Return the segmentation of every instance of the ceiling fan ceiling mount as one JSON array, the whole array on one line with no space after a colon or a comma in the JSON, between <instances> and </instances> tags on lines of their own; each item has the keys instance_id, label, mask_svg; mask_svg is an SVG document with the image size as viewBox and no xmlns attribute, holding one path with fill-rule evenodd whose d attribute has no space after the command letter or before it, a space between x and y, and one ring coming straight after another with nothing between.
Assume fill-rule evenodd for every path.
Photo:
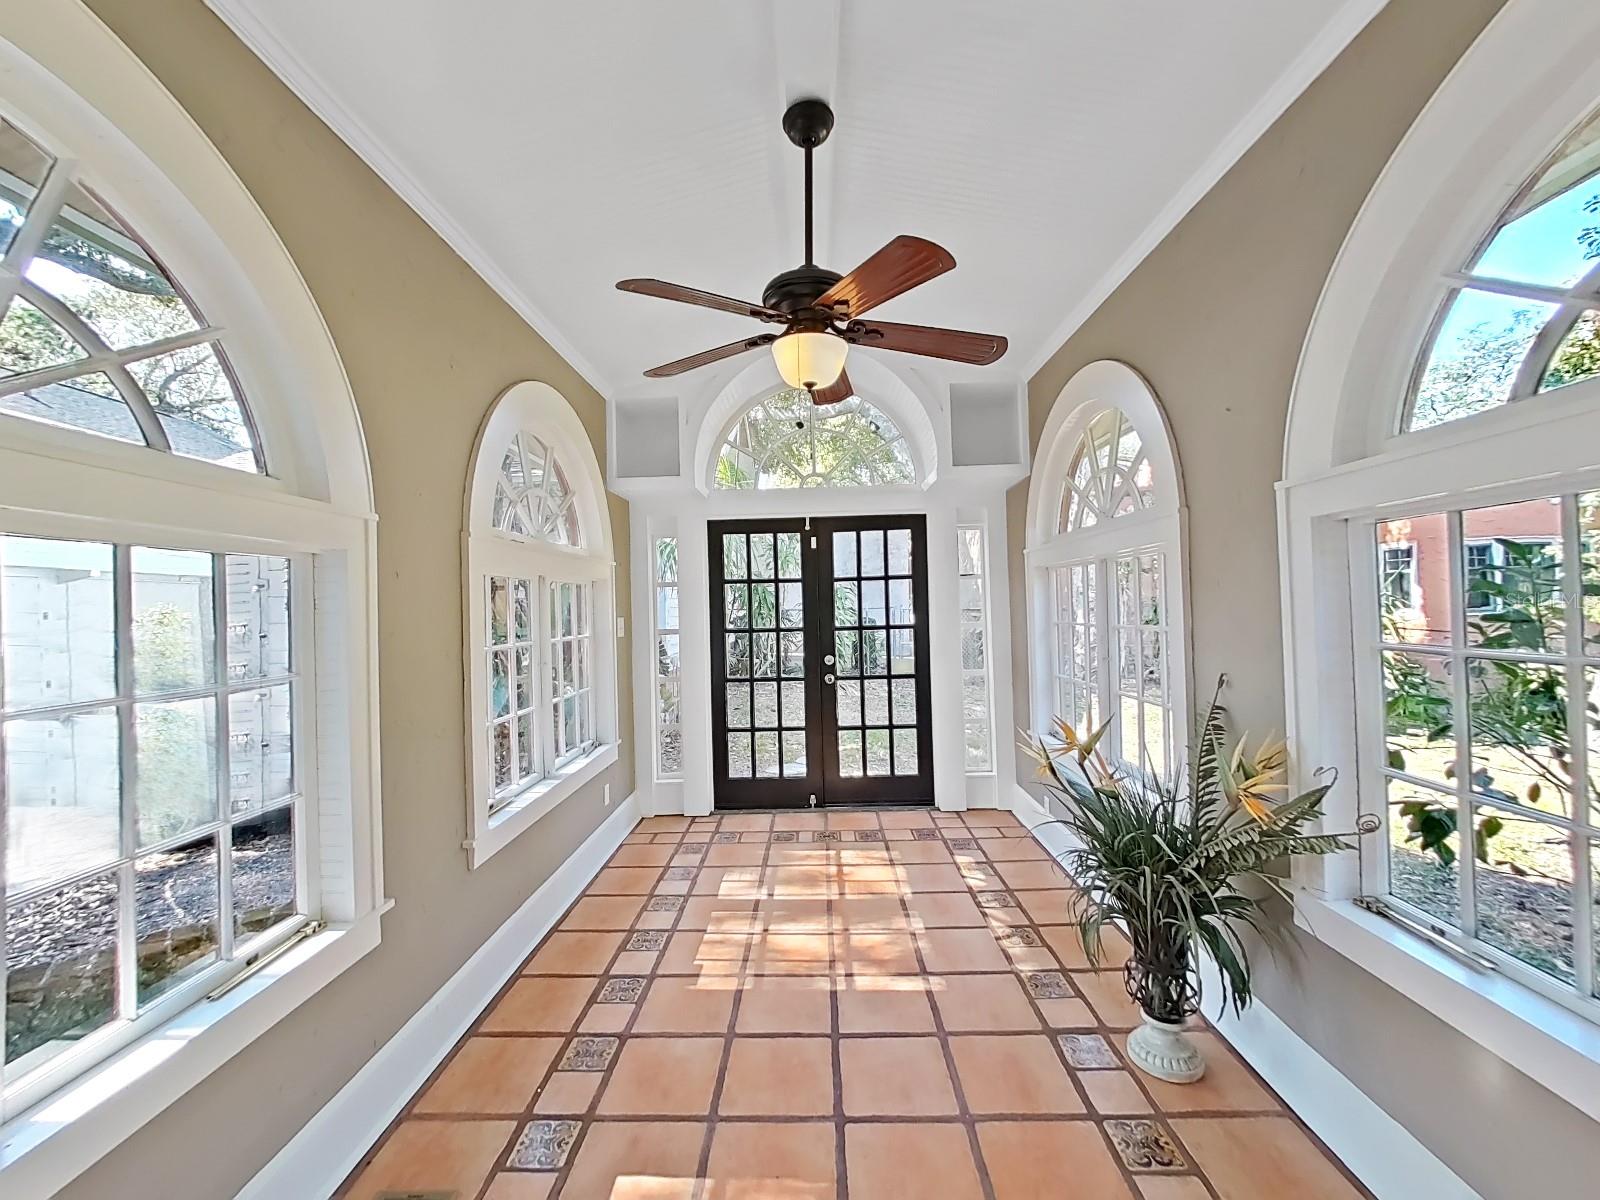
<instances>
[{"instance_id":1,"label":"ceiling fan ceiling mount","mask_svg":"<svg viewBox=\"0 0 1600 1200\"><path fill-rule=\"evenodd\" d=\"M867 311L954 268L955 258L935 243L905 234L895 238L846 276L815 265L813 251L813 187L812 152L826 141L834 128L834 113L825 101L811 97L791 104L783 116L784 135L805 154L804 263L769 280L761 305L654 279L635 278L619 281L618 289L732 313L783 326L782 334L761 334L651 368L644 375L654 378L670 377L763 346L771 346L781 375L791 386L804 387L818 404L836 403L854 393L843 367L847 345L861 345L978 365L993 363L1006 351L1005 337L929 327L860 320Z\"/></svg>"}]
</instances>

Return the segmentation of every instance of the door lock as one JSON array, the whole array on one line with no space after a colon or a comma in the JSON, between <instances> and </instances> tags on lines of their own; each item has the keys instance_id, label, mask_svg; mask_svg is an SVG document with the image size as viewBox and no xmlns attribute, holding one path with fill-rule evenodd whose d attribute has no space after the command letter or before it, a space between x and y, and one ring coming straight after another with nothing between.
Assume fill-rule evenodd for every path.
<instances>
[{"instance_id":1,"label":"door lock","mask_svg":"<svg viewBox=\"0 0 1600 1200\"><path fill-rule=\"evenodd\" d=\"M833 673L830 672L823 675L823 681L825 684L832 685L835 683L835 677Z\"/></svg>"}]
</instances>

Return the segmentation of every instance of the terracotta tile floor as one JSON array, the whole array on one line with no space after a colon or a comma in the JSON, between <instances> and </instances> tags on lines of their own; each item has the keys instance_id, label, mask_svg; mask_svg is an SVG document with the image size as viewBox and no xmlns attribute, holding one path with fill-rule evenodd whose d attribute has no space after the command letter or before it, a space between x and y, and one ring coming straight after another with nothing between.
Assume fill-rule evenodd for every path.
<instances>
[{"instance_id":1,"label":"terracotta tile floor","mask_svg":"<svg viewBox=\"0 0 1600 1200\"><path fill-rule=\"evenodd\" d=\"M1009 814L893 811L652 818L642 822L338 1193L351 1200L414 1192L466 1200L959 1200L1354 1200L1367 1195L1215 1033L1195 1034L1211 1066L1206 1080L1188 1088L1159 1084L1127 1068L1122 1047L1137 1015L1122 989L1119 961L1091 970L1066 920L1068 879Z\"/></svg>"}]
</instances>

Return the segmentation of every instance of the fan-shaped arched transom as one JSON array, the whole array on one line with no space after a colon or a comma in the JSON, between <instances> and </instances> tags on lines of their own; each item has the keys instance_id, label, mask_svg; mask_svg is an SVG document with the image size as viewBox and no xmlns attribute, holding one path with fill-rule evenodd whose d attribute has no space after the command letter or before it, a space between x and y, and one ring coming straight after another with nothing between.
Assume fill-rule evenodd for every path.
<instances>
[{"instance_id":1,"label":"fan-shaped arched transom","mask_svg":"<svg viewBox=\"0 0 1600 1200\"><path fill-rule=\"evenodd\" d=\"M1074 450L1068 465L1059 510L1058 531L1065 533L1087 528L1126 514L1151 507L1154 481L1153 470L1138 433L1121 409L1107 408L1091 419Z\"/></svg>"},{"instance_id":2,"label":"fan-shaped arched transom","mask_svg":"<svg viewBox=\"0 0 1600 1200\"><path fill-rule=\"evenodd\" d=\"M512 439L503 456L494 496L492 519L495 530L511 536L570 546L582 546L581 531L571 487L554 451L544 442L530 433L520 432Z\"/></svg>"},{"instance_id":3,"label":"fan-shaped arched transom","mask_svg":"<svg viewBox=\"0 0 1600 1200\"><path fill-rule=\"evenodd\" d=\"M814 406L804 389L781 389L748 408L731 427L719 456L715 479L718 489L766 489L905 485L916 483L916 470L903 433L883 411L856 395L831 406Z\"/></svg>"}]
</instances>

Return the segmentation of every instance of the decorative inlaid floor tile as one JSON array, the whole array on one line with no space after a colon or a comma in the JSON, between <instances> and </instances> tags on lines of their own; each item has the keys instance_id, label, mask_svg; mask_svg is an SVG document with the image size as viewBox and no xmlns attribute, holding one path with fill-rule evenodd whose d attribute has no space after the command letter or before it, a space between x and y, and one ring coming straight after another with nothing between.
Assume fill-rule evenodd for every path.
<instances>
[{"instance_id":1,"label":"decorative inlaid floor tile","mask_svg":"<svg viewBox=\"0 0 1600 1200\"><path fill-rule=\"evenodd\" d=\"M581 1127L580 1122L573 1120L539 1120L531 1122L524 1128L513 1149L507 1165L514 1168L557 1171L564 1166Z\"/></svg>"},{"instance_id":2,"label":"decorative inlaid floor tile","mask_svg":"<svg viewBox=\"0 0 1600 1200\"><path fill-rule=\"evenodd\" d=\"M668 867L662 876L664 882L690 882L694 880L697 868L686 866Z\"/></svg>"},{"instance_id":3,"label":"decorative inlaid floor tile","mask_svg":"<svg viewBox=\"0 0 1600 1200\"><path fill-rule=\"evenodd\" d=\"M683 898L679 896L653 896L646 905L646 911L653 912L676 912L682 910Z\"/></svg>"},{"instance_id":4,"label":"decorative inlaid floor tile","mask_svg":"<svg viewBox=\"0 0 1600 1200\"><path fill-rule=\"evenodd\" d=\"M876 829L856 830L854 834L854 839L859 842L883 842L885 839L882 831Z\"/></svg>"},{"instance_id":5,"label":"decorative inlaid floor tile","mask_svg":"<svg viewBox=\"0 0 1600 1200\"><path fill-rule=\"evenodd\" d=\"M976 840L971 838L952 838L947 839L949 847L953 850L966 851L978 851L979 847Z\"/></svg>"},{"instance_id":6,"label":"decorative inlaid floor tile","mask_svg":"<svg viewBox=\"0 0 1600 1200\"><path fill-rule=\"evenodd\" d=\"M793 843L798 841L798 831L790 830L774 831L770 836L771 843Z\"/></svg>"},{"instance_id":7,"label":"decorative inlaid floor tile","mask_svg":"<svg viewBox=\"0 0 1600 1200\"><path fill-rule=\"evenodd\" d=\"M1024 977L1025 984L1030 994L1037 1000L1054 1000L1071 998L1073 993L1061 971L1029 971Z\"/></svg>"},{"instance_id":8,"label":"decorative inlaid floor tile","mask_svg":"<svg viewBox=\"0 0 1600 1200\"><path fill-rule=\"evenodd\" d=\"M736 832L718 832L711 841L717 844L727 844L738 843L740 840L740 835Z\"/></svg>"},{"instance_id":9,"label":"decorative inlaid floor tile","mask_svg":"<svg viewBox=\"0 0 1600 1200\"><path fill-rule=\"evenodd\" d=\"M1111 1046L1103 1036L1096 1034L1063 1033L1058 1036L1058 1041L1070 1066L1076 1069L1099 1069L1119 1067L1121 1064Z\"/></svg>"},{"instance_id":10,"label":"decorative inlaid floor tile","mask_svg":"<svg viewBox=\"0 0 1600 1200\"><path fill-rule=\"evenodd\" d=\"M685 855L700 855L704 853L707 847L706 843L700 843L684 842L679 844L678 849L678 853Z\"/></svg>"},{"instance_id":11,"label":"decorative inlaid floor tile","mask_svg":"<svg viewBox=\"0 0 1600 1200\"><path fill-rule=\"evenodd\" d=\"M633 933L624 949L628 951L659 951L665 946L667 939L667 932L662 930L647 930Z\"/></svg>"},{"instance_id":12,"label":"decorative inlaid floor tile","mask_svg":"<svg viewBox=\"0 0 1600 1200\"><path fill-rule=\"evenodd\" d=\"M604 1004L632 1004L639 1000L646 982L645 978L636 976L617 976L608 979L601 991L597 1002Z\"/></svg>"},{"instance_id":13,"label":"decorative inlaid floor tile","mask_svg":"<svg viewBox=\"0 0 1600 1200\"><path fill-rule=\"evenodd\" d=\"M842 840L840 831L836 830L818 830L812 832L812 838L813 842L839 842Z\"/></svg>"},{"instance_id":14,"label":"decorative inlaid floor tile","mask_svg":"<svg viewBox=\"0 0 1600 1200\"><path fill-rule=\"evenodd\" d=\"M1003 891L984 891L976 893L975 899L979 907L989 909L1014 909L1018 907L1016 899L1009 892Z\"/></svg>"},{"instance_id":15,"label":"decorative inlaid floor tile","mask_svg":"<svg viewBox=\"0 0 1600 1200\"><path fill-rule=\"evenodd\" d=\"M589 1071L605 1071L619 1047L619 1038L612 1036L581 1036L573 1039L558 1066L558 1070Z\"/></svg>"},{"instance_id":16,"label":"decorative inlaid floor tile","mask_svg":"<svg viewBox=\"0 0 1600 1200\"><path fill-rule=\"evenodd\" d=\"M1103 1124L1118 1153L1130 1170L1139 1171L1184 1169L1187 1164L1174 1142L1157 1122L1149 1120L1108 1120Z\"/></svg>"},{"instance_id":17,"label":"decorative inlaid floor tile","mask_svg":"<svg viewBox=\"0 0 1600 1200\"><path fill-rule=\"evenodd\" d=\"M996 936L1001 946L1005 948L1015 949L1020 948L1037 948L1043 945L1042 941L1036 931L1027 927L1011 927L997 932Z\"/></svg>"},{"instance_id":18,"label":"decorative inlaid floor tile","mask_svg":"<svg viewBox=\"0 0 1600 1200\"><path fill-rule=\"evenodd\" d=\"M914 840L929 841L940 840L940 834L935 828L919 827L912 830L912 836Z\"/></svg>"}]
</instances>

